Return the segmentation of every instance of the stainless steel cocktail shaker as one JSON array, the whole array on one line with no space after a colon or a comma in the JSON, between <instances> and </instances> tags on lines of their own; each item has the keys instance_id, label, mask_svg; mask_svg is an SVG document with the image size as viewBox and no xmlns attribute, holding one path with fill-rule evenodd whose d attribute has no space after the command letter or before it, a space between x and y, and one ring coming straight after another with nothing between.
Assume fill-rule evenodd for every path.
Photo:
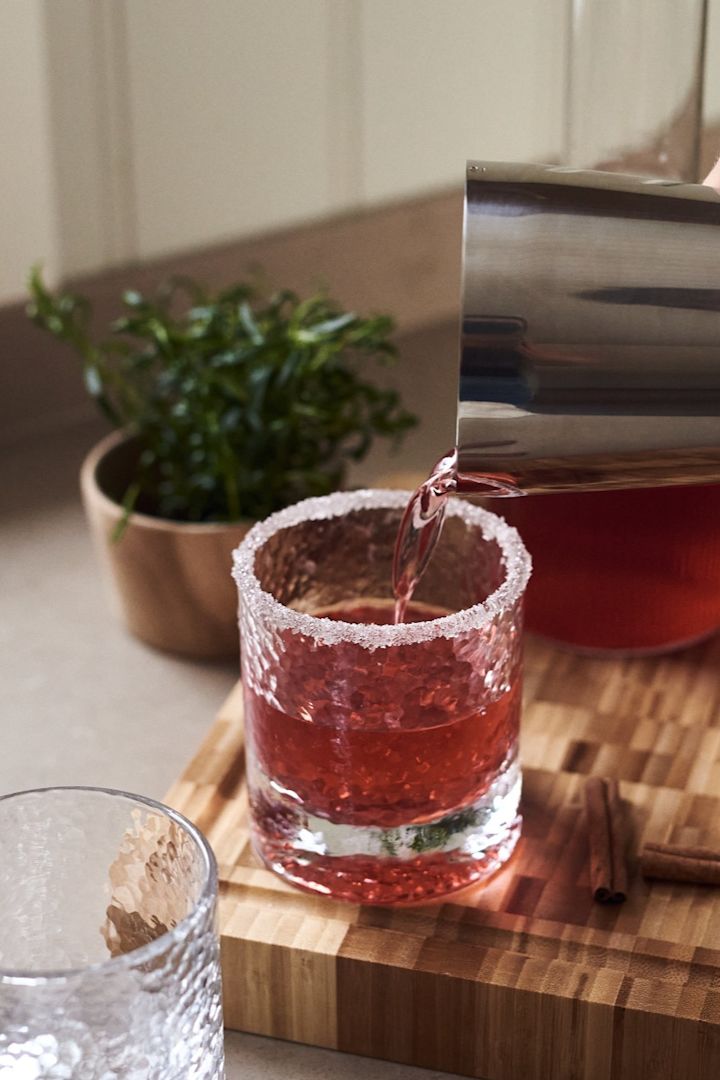
<instances>
[{"instance_id":1,"label":"stainless steel cocktail shaker","mask_svg":"<svg viewBox=\"0 0 720 1080\"><path fill-rule=\"evenodd\" d=\"M491 475L528 493L695 483L720 479L720 195L704 186L548 166L469 162L467 169L464 246L464 271L457 442L460 492L471 489L474 477Z\"/></svg>"}]
</instances>

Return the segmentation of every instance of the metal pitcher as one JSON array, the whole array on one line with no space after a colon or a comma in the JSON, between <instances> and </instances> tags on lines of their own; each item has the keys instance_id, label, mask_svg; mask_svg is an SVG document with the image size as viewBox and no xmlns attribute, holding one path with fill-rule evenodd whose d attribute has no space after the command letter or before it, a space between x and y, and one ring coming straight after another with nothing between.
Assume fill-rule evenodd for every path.
<instances>
[{"instance_id":1,"label":"metal pitcher","mask_svg":"<svg viewBox=\"0 0 720 1080\"><path fill-rule=\"evenodd\" d=\"M460 374L457 435L459 491L471 490L477 477L489 477L524 493L623 488L720 480L720 194L705 186L549 166L468 162L466 184Z\"/></svg>"}]
</instances>

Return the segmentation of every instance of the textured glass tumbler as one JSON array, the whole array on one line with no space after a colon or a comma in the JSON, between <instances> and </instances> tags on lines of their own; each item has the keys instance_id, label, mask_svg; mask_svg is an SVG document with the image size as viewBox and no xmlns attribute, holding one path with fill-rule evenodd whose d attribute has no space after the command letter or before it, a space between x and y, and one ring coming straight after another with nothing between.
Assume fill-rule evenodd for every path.
<instances>
[{"instance_id":1,"label":"textured glass tumbler","mask_svg":"<svg viewBox=\"0 0 720 1080\"><path fill-rule=\"evenodd\" d=\"M409 492L360 491L307 500L256 525L235 553L234 573L240 593L242 667L246 710L247 768L253 848L269 867L301 888L342 899L366 903L407 903L443 895L489 876L510 856L519 834L520 772L516 747L520 709L522 600L530 561L516 531L493 514L455 500L451 503L441 539L403 625L393 625L392 559L395 536Z\"/></svg>"},{"instance_id":2,"label":"textured glass tumbler","mask_svg":"<svg viewBox=\"0 0 720 1080\"><path fill-rule=\"evenodd\" d=\"M183 816L151 800L119 792L90 788L56 788L18 793L0 799L0 1079L71 1078L86 1080L220 1080L224 1075L218 939L216 929L217 872L213 854L201 834Z\"/></svg>"}]
</instances>

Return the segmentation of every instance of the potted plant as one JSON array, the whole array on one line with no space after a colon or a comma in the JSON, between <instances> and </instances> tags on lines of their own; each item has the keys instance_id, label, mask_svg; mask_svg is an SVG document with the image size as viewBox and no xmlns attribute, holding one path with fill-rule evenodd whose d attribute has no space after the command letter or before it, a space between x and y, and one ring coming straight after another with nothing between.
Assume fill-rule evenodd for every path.
<instances>
[{"instance_id":1,"label":"potted plant","mask_svg":"<svg viewBox=\"0 0 720 1080\"><path fill-rule=\"evenodd\" d=\"M136 636L157 647L196 657L228 656L237 650L236 597L229 573L230 553L253 521L306 496L329 493L343 484L348 462L362 460L376 436L398 438L417 421L401 405L396 391L377 386L365 376L369 362L394 360L397 351L389 339L393 321L385 315L366 318L342 310L322 293L303 300L286 290L268 296L254 284L241 283L212 294L190 280L173 280L152 299L131 290L122 296L124 314L112 325L109 337L97 342L90 328L91 310L84 298L48 291L37 268L30 276L30 318L74 349L80 358L86 389L117 430L91 450L82 468L81 489L92 531L114 582L127 626Z\"/></svg>"}]
</instances>

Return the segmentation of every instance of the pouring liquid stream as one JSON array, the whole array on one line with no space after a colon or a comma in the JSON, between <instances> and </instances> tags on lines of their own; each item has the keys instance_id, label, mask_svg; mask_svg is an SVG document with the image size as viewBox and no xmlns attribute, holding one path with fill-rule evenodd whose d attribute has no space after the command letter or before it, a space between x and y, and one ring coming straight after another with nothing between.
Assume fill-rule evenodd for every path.
<instances>
[{"instance_id":1,"label":"pouring liquid stream","mask_svg":"<svg viewBox=\"0 0 720 1080\"><path fill-rule=\"evenodd\" d=\"M439 541L446 513L449 497L459 492L481 496L517 496L523 493L508 480L489 476L459 477L457 465L457 451L453 450L435 464L428 477L413 493L403 513L396 540L393 561L393 588L395 600L394 623L399 624L404 622L414 593L430 561Z\"/></svg>"}]
</instances>

